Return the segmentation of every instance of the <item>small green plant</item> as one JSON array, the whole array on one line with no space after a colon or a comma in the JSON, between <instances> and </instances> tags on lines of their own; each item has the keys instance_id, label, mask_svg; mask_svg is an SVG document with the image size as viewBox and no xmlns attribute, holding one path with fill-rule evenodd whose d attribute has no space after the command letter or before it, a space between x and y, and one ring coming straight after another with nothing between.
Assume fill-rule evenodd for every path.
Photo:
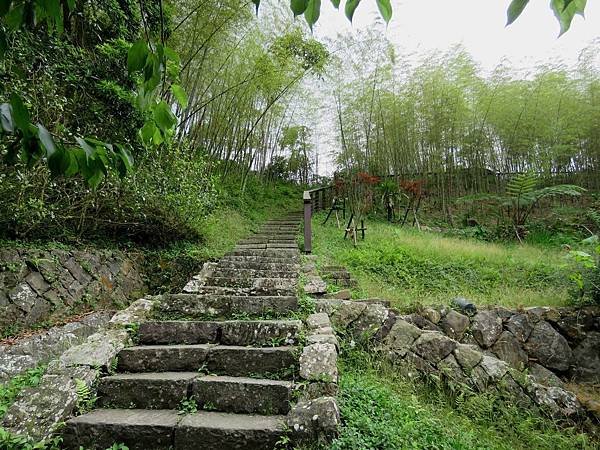
<instances>
[{"instance_id":1,"label":"small green plant","mask_svg":"<svg viewBox=\"0 0 600 450\"><path fill-rule=\"evenodd\" d=\"M4 428L0 426L0 449L5 450L60 450L61 448L62 438L57 436L52 438L37 442L35 442L20 435L13 434Z\"/></svg>"},{"instance_id":2,"label":"small green plant","mask_svg":"<svg viewBox=\"0 0 600 450\"><path fill-rule=\"evenodd\" d=\"M577 270L570 274L570 278L575 287L572 291L572 297L575 303L582 304L600 304L600 245L595 245L593 249L588 252L579 250L573 250L569 252L569 256L577 263ZM587 238L582 244L592 245L597 244L598 239L595 235L595 239Z\"/></svg>"},{"instance_id":3,"label":"small green plant","mask_svg":"<svg viewBox=\"0 0 600 450\"><path fill-rule=\"evenodd\" d=\"M37 368L28 370L25 374L11 378L6 384L0 385L0 420L5 415L8 409L13 403L21 391L26 388L37 386L41 380L45 372L46 368L44 365Z\"/></svg>"},{"instance_id":4,"label":"small green plant","mask_svg":"<svg viewBox=\"0 0 600 450\"><path fill-rule=\"evenodd\" d=\"M198 411L198 407L197 402L193 399L192 399L185 398L180 401L180 403L178 407L178 414L181 415L192 414L197 412Z\"/></svg>"},{"instance_id":5,"label":"small green plant","mask_svg":"<svg viewBox=\"0 0 600 450\"><path fill-rule=\"evenodd\" d=\"M203 362L198 369L198 373L202 375L209 375L210 373L209 369L208 368L208 364L207 362Z\"/></svg>"},{"instance_id":6,"label":"small green plant","mask_svg":"<svg viewBox=\"0 0 600 450\"><path fill-rule=\"evenodd\" d=\"M105 450L129 450L129 447L124 444L120 443L115 443L110 447Z\"/></svg>"},{"instance_id":7,"label":"small green plant","mask_svg":"<svg viewBox=\"0 0 600 450\"><path fill-rule=\"evenodd\" d=\"M215 411L218 409L216 405L214 403L210 402L206 402L202 405L202 409L208 411Z\"/></svg>"},{"instance_id":8,"label":"small green plant","mask_svg":"<svg viewBox=\"0 0 600 450\"><path fill-rule=\"evenodd\" d=\"M93 391L87 383L80 379L75 379L76 390L77 396L77 409L80 414L84 414L90 411L94 408L97 398L97 397Z\"/></svg>"}]
</instances>

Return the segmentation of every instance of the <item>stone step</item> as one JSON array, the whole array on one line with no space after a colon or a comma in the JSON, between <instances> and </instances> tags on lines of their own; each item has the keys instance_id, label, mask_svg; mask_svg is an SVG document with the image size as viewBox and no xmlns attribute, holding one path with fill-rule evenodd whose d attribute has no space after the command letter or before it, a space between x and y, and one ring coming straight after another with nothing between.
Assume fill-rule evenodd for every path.
<instances>
[{"instance_id":1,"label":"stone step","mask_svg":"<svg viewBox=\"0 0 600 450\"><path fill-rule=\"evenodd\" d=\"M288 372L291 377L297 363L296 348L291 346L258 348L252 347L203 344L195 345L159 345L137 346L125 348L118 354L118 372L173 372L206 370L211 373L235 376L263 376L267 374Z\"/></svg>"},{"instance_id":2,"label":"stone step","mask_svg":"<svg viewBox=\"0 0 600 450\"><path fill-rule=\"evenodd\" d=\"M296 241L284 242L278 241L280 242L260 242L240 243L235 247L234 251L247 250L265 250L272 249L298 249L298 245Z\"/></svg>"},{"instance_id":3,"label":"stone step","mask_svg":"<svg viewBox=\"0 0 600 450\"><path fill-rule=\"evenodd\" d=\"M252 289L256 292L274 293L271 295L277 295L281 292L295 292L297 288L297 279L285 278L245 278L233 276L234 277L223 277L212 275L205 280L205 286L215 286Z\"/></svg>"},{"instance_id":4,"label":"stone step","mask_svg":"<svg viewBox=\"0 0 600 450\"><path fill-rule=\"evenodd\" d=\"M229 296L243 297L270 296L292 296L296 294L296 290L283 291L279 291L267 289L242 288L219 286L210 285L212 286L198 286L195 291L187 290L186 293L202 295ZM280 313L274 314L270 313L267 317L272 318L275 316L279 317ZM199 317L200 319L207 317ZM262 316L264 314L258 314Z\"/></svg>"},{"instance_id":5,"label":"stone step","mask_svg":"<svg viewBox=\"0 0 600 450\"><path fill-rule=\"evenodd\" d=\"M230 255L224 257L220 259L219 264L224 263L228 263L232 262L237 263L257 263L280 264L284 264L299 265L299 256L291 257L272 257L252 255Z\"/></svg>"},{"instance_id":6,"label":"stone step","mask_svg":"<svg viewBox=\"0 0 600 450\"><path fill-rule=\"evenodd\" d=\"M101 378L98 388L98 406L105 408L131 408L154 409L177 409L182 399L188 398L193 381L200 376L198 372L162 372L154 373L143 373L121 374Z\"/></svg>"},{"instance_id":7,"label":"stone step","mask_svg":"<svg viewBox=\"0 0 600 450\"><path fill-rule=\"evenodd\" d=\"M272 271L288 272L295 273L297 277L301 265L297 264L289 264L281 262L266 262L242 260L222 260L218 262L215 270L224 269L230 270L231 269L244 269L249 270Z\"/></svg>"},{"instance_id":8,"label":"stone step","mask_svg":"<svg viewBox=\"0 0 600 450\"><path fill-rule=\"evenodd\" d=\"M213 277L228 278L238 277L241 278L277 278L298 279L298 270L259 269L245 268L241 267L233 268L224 268L217 266L212 274Z\"/></svg>"},{"instance_id":9,"label":"stone step","mask_svg":"<svg viewBox=\"0 0 600 450\"><path fill-rule=\"evenodd\" d=\"M290 409L290 402L292 398L293 382L287 381L250 378L244 377L216 376L210 375L193 380L191 388L191 397L201 408L226 412L250 414L264 414L268 415L287 414Z\"/></svg>"},{"instance_id":10,"label":"stone step","mask_svg":"<svg viewBox=\"0 0 600 450\"><path fill-rule=\"evenodd\" d=\"M171 448L175 450L232 450L236 449L259 450L273 449L284 434L285 416L267 416L223 413L202 411L186 415L179 415L176 410L104 409L99 409L73 419L67 422L63 435L64 440L63 445L67 450L83 448L91 450L103 450L111 447L116 442L126 444L130 450L165 450Z\"/></svg>"},{"instance_id":11,"label":"stone step","mask_svg":"<svg viewBox=\"0 0 600 450\"><path fill-rule=\"evenodd\" d=\"M250 346L294 345L298 343L303 325L300 320L279 320L241 321L171 321L145 322L140 325L138 336L139 343L143 345L188 344L214 344Z\"/></svg>"},{"instance_id":12,"label":"stone step","mask_svg":"<svg viewBox=\"0 0 600 450\"><path fill-rule=\"evenodd\" d=\"M279 258L283 259L288 258L293 259L294 262L299 261L300 253L297 247L293 249L246 249L234 250L226 256L252 256L256 257Z\"/></svg>"},{"instance_id":13,"label":"stone step","mask_svg":"<svg viewBox=\"0 0 600 450\"><path fill-rule=\"evenodd\" d=\"M163 295L163 300L156 306L159 316L167 318L185 318L202 320L213 317L233 317L237 315L262 316L282 316L297 310L298 306L297 296L255 296L221 295L177 294ZM217 288L216 291L227 291L227 288Z\"/></svg>"}]
</instances>

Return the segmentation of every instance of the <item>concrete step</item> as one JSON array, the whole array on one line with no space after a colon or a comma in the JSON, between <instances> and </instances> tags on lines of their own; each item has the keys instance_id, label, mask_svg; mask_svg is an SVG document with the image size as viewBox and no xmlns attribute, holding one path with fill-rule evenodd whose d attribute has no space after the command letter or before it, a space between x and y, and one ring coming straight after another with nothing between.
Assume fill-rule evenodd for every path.
<instances>
[{"instance_id":1,"label":"concrete step","mask_svg":"<svg viewBox=\"0 0 600 450\"><path fill-rule=\"evenodd\" d=\"M297 363L296 348L291 346L258 348L252 347L203 344L195 345L159 345L137 346L125 348L119 353L117 368L119 372L165 372L196 371L203 369L211 373L235 376L262 376L275 373L288 372L292 375Z\"/></svg>"},{"instance_id":2,"label":"concrete step","mask_svg":"<svg viewBox=\"0 0 600 450\"><path fill-rule=\"evenodd\" d=\"M292 345L298 343L303 324L298 320L278 320L238 321L168 321L146 322L141 324L138 335L139 343L144 345L185 344L207 344L207 343L228 345L255 346Z\"/></svg>"},{"instance_id":3,"label":"concrete step","mask_svg":"<svg viewBox=\"0 0 600 450\"><path fill-rule=\"evenodd\" d=\"M288 413L290 408L290 402L292 398L293 383L289 381L272 380L241 377L218 376L208 375L193 380L191 390L191 396L202 408L234 413L257 414L275 415Z\"/></svg>"},{"instance_id":4,"label":"concrete step","mask_svg":"<svg viewBox=\"0 0 600 450\"><path fill-rule=\"evenodd\" d=\"M284 433L285 416L267 416L223 413L202 411L193 414L179 415L176 410L104 409L99 409L73 419L67 422L63 436L64 440L63 445L66 450L85 448L91 450L103 450L112 446L114 442L126 444L130 450L166 450L171 448L175 450L237 450L241 449L252 450L272 450Z\"/></svg>"},{"instance_id":5,"label":"concrete step","mask_svg":"<svg viewBox=\"0 0 600 450\"><path fill-rule=\"evenodd\" d=\"M122 374L104 377L100 381L98 388L98 406L105 408L132 408L155 409L177 409L182 399L187 399L193 382L199 375L199 372L160 372L156 373L144 373Z\"/></svg>"},{"instance_id":6,"label":"concrete step","mask_svg":"<svg viewBox=\"0 0 600 450\"><path fill-rule=\"evenodd\" d=\"M202 320L214 317L231 318L237 315L262 316L282 316L297 310L298 306L297 296L256 296L222 295L176 294L164 295L162 301L156 307L160 317L169 318L182 318ZM228 288L215 288L214 292L227 292ZM229 289L238 293L240 290Z\"/></svg>"}]
</instances>

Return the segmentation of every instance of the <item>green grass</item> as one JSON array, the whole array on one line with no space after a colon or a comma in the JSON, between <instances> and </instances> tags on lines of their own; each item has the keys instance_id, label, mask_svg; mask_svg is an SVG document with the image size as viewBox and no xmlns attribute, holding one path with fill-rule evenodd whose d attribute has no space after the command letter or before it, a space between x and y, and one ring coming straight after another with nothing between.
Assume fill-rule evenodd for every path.
<instances>
[{"instance_id":1,"label":"green grass","mask_svg":"<svg viewBox=\"0 0 600 450\"><path fill-rule=\"evenodd\" d=\"M479 395L468 397L452 397L437 388L414 383L403 378L387 365L376 361L376 357L359 351L353 351L342 358L339 402L343 424L339 438L329 446L329 450L443 449L530 450L535 449L564 450L597 448L588 436L572 428L562 428L551 420L540 417L533 412L527 414L491 395Z\"/></svg>"},{"instance_id":2,"label":"green grass","mask_svg":"<svg viewBox=\"0 0 600 450\"><path fill-rule=\"evenodd\" d=\"M46 370L45 366L41 366L37 368L29 370L23 374L9 379L5 384L0 384L0 420L2 419L21 391L26 388L36 386L40 381Z\"/></svg>"},{"instance_id":3,"label":"green grass","mask_svg":"<svg viewBox=\"0 0 600 450\"><path fill-rule=\"evenodd\" d=\"M320 264L332 263L346 266L361 285L355 296L381 297L391 300L396 307L403 308L415 303L428 304L447 303L456 296L464 296L479 304L495 304L509 307L545 305L552 306L563 305L568 302L569 276L571 272L566 254L562 250L525 245L489 243L472 239L450 237L431 232L420 232L412 228L402 228L385 222L367 220L366 241L359 241L358 248L354 248L349 239L343 240L343 233L332 221L323 226L320 214L314 222L313 252L320 257Z\"/></svg>"}]
</instances>

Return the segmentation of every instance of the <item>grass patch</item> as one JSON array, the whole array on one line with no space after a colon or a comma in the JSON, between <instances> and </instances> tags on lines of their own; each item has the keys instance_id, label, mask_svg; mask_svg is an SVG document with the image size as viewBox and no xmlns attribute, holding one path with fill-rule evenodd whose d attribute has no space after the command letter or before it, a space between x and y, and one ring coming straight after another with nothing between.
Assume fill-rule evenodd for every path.
<instances>
[{"instance_id":1,"label":"grass patch","mask_svg":"<svg viewBox=\"0 0 600 450\"><path fill-rule=\"evenodd\" d=\"M598 448L589 436L573 428L562 428L551 420L540 417L533 412L529 414L491 395L477 395L466 398L453 398L439 389L415 383L401 377L388 364L377 361L375 356L355 350L341 358L341 374L339 399L343 425L340 436L328 448L332 450L359 449L481 449L491 450L540 449L565 450Z\"/></svg>"},{"instance_id":2,"label":"grass patch","mask_svg":"<svg viewBox=\"0 0 600 450\"><path fill-rule=\"evenodd\" d=\"M547 305L552 306L564 305L568 300L568 290L570 286L568 261L561 250L524 245L489 243L476 240L450 237L438 233L420 232L411 228L403 228L380 221L367 221L366 241L359 241L359 247L355 249L349 239L343 240L343 232L333 224L321 225L321 215L315 219L313 244L314 253L320 257L320 264L331 263L345 265L359 282L360 288L354 295L387 298L400 308L415 303L431 304L436 303L448 303L454 296L465 296L479 304L495 304L510 307Z\"/></svg>"}]
</instances>

